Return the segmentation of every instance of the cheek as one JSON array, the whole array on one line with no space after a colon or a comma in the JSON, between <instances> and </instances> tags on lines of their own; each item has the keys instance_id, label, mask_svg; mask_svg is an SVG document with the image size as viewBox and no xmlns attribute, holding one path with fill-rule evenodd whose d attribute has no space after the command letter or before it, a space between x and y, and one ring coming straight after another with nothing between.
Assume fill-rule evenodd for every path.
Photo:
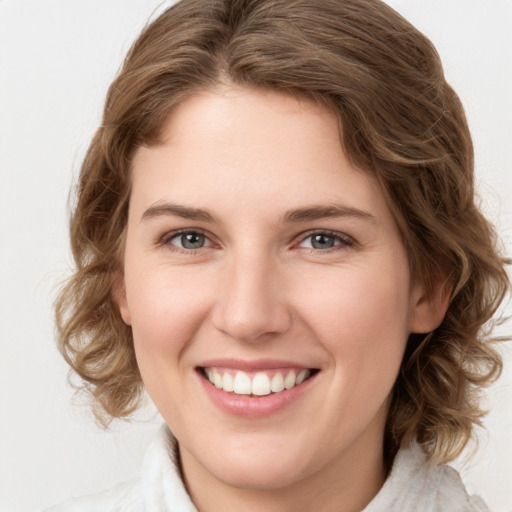
<instances>
[{"instance_id":1,"label":"cheek","mask_svg":"<svg viewBox=\"0 0 512 512\"><path fill-rule=\"evenodd\" d=\"M187 350L197 336L205 315L205 291L197 275L190 275L186 270L179 272L157 265L144 268L132 268L125 274L127 301L131 316L134 345L137 362L145 388L154 403L166 418L179 418L184 403L192 403L193 399L188 394L188 388L182 386L185 379L190 377L186 361Z\"/></svg>"},{"instance_id":2,"label":"cheek","mask_svg":"<svg viewBox=\"0 0 512 512\"><path fill-rule=\"evenodd\" d=\"M309 325L332 358L335 365L341 370L340 375L343 379L374 386L379 383L394 381L402 359L409 333L409 283L406 275L393 266L381 271L370 272L367 268L360 271L342 272L326 287L310 290L310 300L302 305L305 317Z\"/></svg>"},{"instance_id":3,"label":"cheek","mask_svg":"<svg viewBox=\"0 0 512 512\"><path fill-rule=\"evenodd\" d=\"M180 354L197 332L205 314L207 295L198 274L185 270L178 271L159 265L142 268L135 268L125 274L127 302L131 317L134 342L137 357L142 374L147 367L163 367L170 358L178 364Z\"/></svg>"}]
</instances>

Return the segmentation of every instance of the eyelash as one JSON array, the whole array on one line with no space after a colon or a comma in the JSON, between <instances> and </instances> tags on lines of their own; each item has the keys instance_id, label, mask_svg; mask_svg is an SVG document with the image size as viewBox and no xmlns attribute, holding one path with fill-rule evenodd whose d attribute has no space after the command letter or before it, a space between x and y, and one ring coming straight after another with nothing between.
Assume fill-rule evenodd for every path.
<instances>
[{"instance_id":1,"label":"eyelash","mask_svg":"<svg viewBox=\"0 0 512 512\"><path fill-rule=\"evenodd\" d=\"M214 243L209 235L205 232L199 229L183 229L167 233L160 238L158 245L166 247L171 246L173 251L179 252L184 254L191 255L197 254L199 250L211 247ZM312 247L302 247L309 252L316 254L328 254L332 252L345 249L356 245L355 240L351 237L342 233L328 230L312 230L295 237L300 240L294 244L294 248L301 245L307 240L315 236L321 235L335 240L334 246L324 249L319 249ZM204 236L209 243L209 245L193 249L187 249L171 243L173 239L187 234Z\"/></svg>"}]
</instances>

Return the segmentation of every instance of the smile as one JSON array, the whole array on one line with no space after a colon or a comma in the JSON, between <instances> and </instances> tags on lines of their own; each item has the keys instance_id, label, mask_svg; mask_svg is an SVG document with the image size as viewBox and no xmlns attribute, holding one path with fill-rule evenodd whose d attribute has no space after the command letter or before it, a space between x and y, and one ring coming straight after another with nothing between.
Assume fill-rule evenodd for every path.
<instances>
[{"instance_id":1,"label":"smile","mask_svg":"<svg viewBox=\"0 0 512 512\"><path fill-rule=\"evenodd\" d=\"M307 390L313 389L321 372L319 368L308 367L290 361L273 359L246 360L223 358L205 361L195 368L200 384L206 395L219 410L230 415L250 419L264 418L285 410L301 397L309 394Z\"/></svg>"},{"instance_id":2,"label":"smile","mask_svg":"<svg viewBox=\"0 0 512 512\"><path fill-rule=\"evenodd\" d=\"M264 396L292 389L311 377L313 369L275 369L263 371L249 372L238 370L234 371L215 367L207 367L203 369L204 376L217 388L227 392L239 395L243 395Z\"/></svg>"}]
</instances>

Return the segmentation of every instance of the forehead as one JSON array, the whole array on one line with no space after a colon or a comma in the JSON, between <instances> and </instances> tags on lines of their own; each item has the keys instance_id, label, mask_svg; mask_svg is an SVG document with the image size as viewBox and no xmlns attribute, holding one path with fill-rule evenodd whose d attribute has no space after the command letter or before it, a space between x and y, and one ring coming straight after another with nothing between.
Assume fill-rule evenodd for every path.
<instances>
[{"instance_id":1,"label":"forehead","mask_svg":"<svg viewBox=\"0 0 512 512\"><path fill-rule=\"evenodd\" d=\"M204 91L190 96L175 107L162 128L159 139L160 143L153 147L164 149L173 147L176 158L185 151L187 159L201 157L201 153L207 153L209 158L216 156L232 160L238 156L245 161L249 159L261 161L275 157L274 148L279 146L282 157L292 157L291 151L305 143L304 152L294 153L299 161L310 148L310 143L313 139L318 151L333 150L338 154L342 154L338 121L334 114L325 107L307 98L300 98L270 90L226 86L210 91ZM143 147L136 154L135 164L139 154L145 152ZM197 151L200 144L201 152Z\"/></svg>"},{"instance_id":2,"label":"forehead","mask_svg":"<svg viewBox=\"0 0 512 512\"><path fill-rule=\"evenodd\" d=\"M341 146L338 118L325 107L309 100L275 92L232 87L216 91L197 94L178 105L172 113L162 131L160 143L156 146L139 148L133 160L133 202L151 204L161 200L170 200L182 204L199 203L201 207L218 208L232 206L242 210L285 210L300 207L306 204L343 204L357 208L371 208L379 217L388 212L378 182L367 173L353 168Z\"/></svg>"}]
</instances>

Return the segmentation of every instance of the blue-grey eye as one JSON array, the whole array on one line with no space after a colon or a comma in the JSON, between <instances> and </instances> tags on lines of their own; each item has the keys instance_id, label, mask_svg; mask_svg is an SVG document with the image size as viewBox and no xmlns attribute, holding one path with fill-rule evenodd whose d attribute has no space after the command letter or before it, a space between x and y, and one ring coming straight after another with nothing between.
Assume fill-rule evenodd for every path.
<instances>
[{"instance_id":1,"label":"blue-grey eye","mask_svg":"<svg viewBox=\"0 0 512 512\"><path fill-rule=\"evenodd\" d=\"M315 234L311 236L311 247L315 249L328 249L334 247L336 244L336 237L331 235L323 234Z\"/></svg>"},{"instance_id":2,"label":"blue-grey eye","mask_svg":"<svg viewBox=\"0 0 512 512\"><path fill-rule=\"evenodd\" d=\"M187 232L185 233L180 233L174 236L171 240L172 244L181 248L189 250L199 249L210 245L209 241L207 237L201 233L197 232Z\"/></svg>"},{"instance_id":3,"label":"blue-grey eye","mask_svg":"<svg viewBox=\"0 0 512 512\"><path fill-rule=\"evenodd\" d=\"M319 250L327 250L339 246L349 246L353 245L353 241L348 237L344 236L341 234L332 234L328 232L317 232L305 237L299 245L301 247Z\"/></svg>"}]
</instances>

